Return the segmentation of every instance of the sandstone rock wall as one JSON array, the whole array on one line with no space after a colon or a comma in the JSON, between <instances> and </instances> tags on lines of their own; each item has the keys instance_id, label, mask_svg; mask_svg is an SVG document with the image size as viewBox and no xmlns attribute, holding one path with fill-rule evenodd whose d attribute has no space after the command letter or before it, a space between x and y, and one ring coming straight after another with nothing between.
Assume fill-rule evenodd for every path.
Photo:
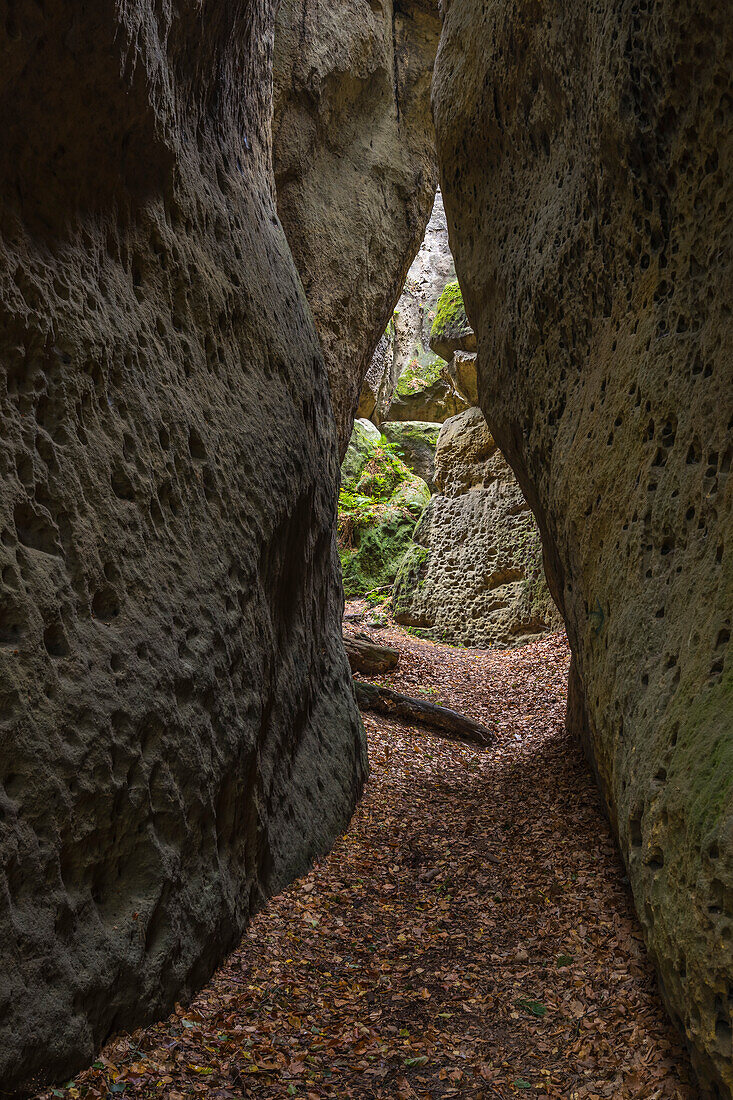
<instances>
[{"instance_id":1,"label":"sandstone rock wall","mask_svg":"<svg viewBox=\"0 0 733 1100\"><path fill-rule=\"evenodd\" d=\"M338 0L329 4L302 0L282 0L277 18L276 37L273 138L279 212L314 316L328 369L332 402L342 458L347 446L363 380L401 292L408 269L422 241L436 190L435 142L429 99L432 70L439 34L437 0Z\"/></svg>"},{"instance_id":2,"label":"sandstone rock wall","mask_svg":"<svg viewBox=\"0 0 733 1100\"><path fill-rule=\"evenodd\" d=\"M36 1077L67 1077L111 1032L156 1017L206 979L263 899L325 849L349 819L366 769L363 737L340 640L340 596L333 539L339 460L323 361L292 257L276 216L268 137L272 12L266 0L187 2L172 9L145 1L75 5L18 1L0 21L0 104L4 121L0 168L0 1080L6 1093Z\"/></svg>"},{"instance_id":3,"label":"sandstone rock wall","mask_svg":"<svg viewBox=\"0 0 733 1100\"><path fill-rule=\"evenodd\" d=\"M733 36L729 5L721 2L537 5L534 0L444 2L445 21L433 92L443 192L457 270L479 342L479 395L491 430L517 475L542 529L550 585L565 615L574 657L568 719L584 739L626 861L638 911L671 1013L689 1038L705 1096L733 1094L733 675L729 642L733 601L733 352L731 328L731 75Z\"/></svg>"},{"instance_id":4,"label":"sandstone rock wall","mask_svg":"<svg viewBox=\"0 0 733 1100\"><path fill-rule=\"evenodd\" d=\"M466 645L486 647L519 645L553 629L561 629L562 621L546 587L542 563L542 548L536 522L511 470L494 441L480 409L473 407L443 423L435 455L436 492L417 526L394 586L393 608L396 621L425 630L432 637Z\"/></svg>"}]
</instances>

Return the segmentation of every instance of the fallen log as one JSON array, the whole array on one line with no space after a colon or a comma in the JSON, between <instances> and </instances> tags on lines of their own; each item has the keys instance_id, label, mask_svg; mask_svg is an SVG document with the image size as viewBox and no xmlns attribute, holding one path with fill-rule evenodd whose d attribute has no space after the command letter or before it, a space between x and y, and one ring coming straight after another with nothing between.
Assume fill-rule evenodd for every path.
<instances>
[{"instance_id":1,"label":"fallen log","mask_svg":"<svg viewBox=\"0 0 733 1100\"><path fill-rule=\"evenodd\" d=\"M356 699L360 709L379 713L391 717L416 723L427 726L450 738L467 741L487 747L494 743L494 735L484 726L452 710L378 686L360 681L354 680Z\"/></svg>"},{"instance_id":2,"label":"fallen log","mask_svg":"<svg viewBox=\"0 0 733 1100\"><path fill-rule=\"evenodd\" d=\"M399 659L399 653L394 649L374 643L367 637L357 637L344 635L343 641L352 672L358 672L367 675L389 671L397 666Z\"/></svg>"}]
</instances>

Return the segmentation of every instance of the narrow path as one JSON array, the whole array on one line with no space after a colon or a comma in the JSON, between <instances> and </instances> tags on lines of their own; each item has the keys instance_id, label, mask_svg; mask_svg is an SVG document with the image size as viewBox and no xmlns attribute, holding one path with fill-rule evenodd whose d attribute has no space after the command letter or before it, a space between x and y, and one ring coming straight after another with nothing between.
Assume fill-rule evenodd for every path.
<instances>
[{"instance_id":1,"label":"narrow path","mask_svg":"<svg viewBox=\"0 0 733 1100\"><path fill-rule=\"evenodd\" d=\"M498 746L487 752L459 746L391 722L366 718L373 775L348 833L306 878L293 885L256 918L242 944L189 1009L112 1044L95 1066L57 1096L260 1098L497 1098L529 1096L567 1100L693 1098L687 1060L663 1010L635 920L623 871L582 754L563 728L568 651L561 635L513 651L484 653L435 645L388 628L377 635L402 649L401 668L383 681L460 709L498 730Z\"/></svg>"}]
</instances>

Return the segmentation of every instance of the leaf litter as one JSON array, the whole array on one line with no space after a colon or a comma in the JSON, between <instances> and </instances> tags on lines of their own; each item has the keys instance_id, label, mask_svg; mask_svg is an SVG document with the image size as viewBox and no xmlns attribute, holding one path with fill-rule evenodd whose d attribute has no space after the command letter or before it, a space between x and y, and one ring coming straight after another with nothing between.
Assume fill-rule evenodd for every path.
<instances>
[{"instance_id":1,"label":"leaf litter","mask_svg":"<svg viewBox=\"0 0 733 1100\"><path fill-rule=\"evenodd\" d=\"M569 650L561 633L507 652L456 648L414 637L391 624L373 636L401 650L400 667L378 680L408 694L438 693L442 702L496 730L497 742L490 750L449 742L397 721L365 716L372 773L346 836L339 838L330 853L255 916L241 944L196 998L157 1024L114 1039L90 1068L65 1086L43 1092L43 1100L105 1097L231 1100L258 1098L418 1100L531 1096L548 1100L695 1100L687 1056L665 1013L632 906L627 880L581 748L564 727Z\"/></svg>"}]
</instances>

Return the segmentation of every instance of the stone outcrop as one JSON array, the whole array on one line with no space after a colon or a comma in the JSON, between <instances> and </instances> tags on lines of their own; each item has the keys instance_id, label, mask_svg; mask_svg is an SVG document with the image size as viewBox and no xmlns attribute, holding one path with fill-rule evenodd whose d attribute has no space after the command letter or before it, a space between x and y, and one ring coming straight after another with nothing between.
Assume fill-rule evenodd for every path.
<instances>
[{"instance_id":1,"label":"stone outcrop","mask_svg":"<svg viewBox=\"0 0 733 1100\"><path fill-rule=\"evenodd\" d=\"M358 419L354 422L351 438L341 468L341 485L355 484L358 480L365 465L381 437L380 429L376 427L367 419Z\"/></svg>"},{"instance_id":2,"label":"stone outcrop","mask_svg":"<svg viewBox=\"0 0 733 1100\"><path fill-rule=\"evenodd\" d=\"M461 290L458 281L455 280L446 285L437 303L430 335L430 348L448 363L456 352L475 353L477 344L475 333L466 314Z\"/></svg>"},{"instance_id":3,"label":"stone outcrop","mask_svg":"<svg viewBox=\"0 0 733 1100\"><path fill-rule=\"evenodd\" d=\"M464 396L472 407L479 405L477 369L477 357L475 352L471 353L460 350L456 350L448 363L448 372L453 381L454 386L460 394Z\"/></svg>"},{"instance_id":4,"label":"stone outcrop","mask_svg":"<svg viewBox=\"0 0 733 1100\"><path fill-rule=\"evenodd\" d=\"M386 415L397 383L398 373L395 360L394 325L392 321L378 343L363 382L357 409L357 419L370 419L374 425L379 425Z\"/></svg>"},{"instance_id":5,"label":"stone outcrop","mask_svg":"<svg viewBox=\"0 0 733 1100\"><path fill-rule=\"evenodd\" d=\"M729 5L719 0L648 5L574 2L547 13L531 2L444 2L445 21L433 92L443 190L457 271L478 340L479 396L493 434L512 466L541 527L551 589L563 611L573 652L568 720L585 742L628 868L636 906L670 1012L688 1037L704 1096L733 1095L733 667L730 644L733 597L733 339L731 327L731 72L733 36Z\"/></svg>"},{"instance_id":6,"label":"stone outcrop","mask_svg":"<svg viewBox=\"0 0 733 1100\"><path fill-rule=\"evenodd\" d=\"M342 457L346 450L361 388L375 348L390 319L431 212L437 180L429 91L440 27L437 0L387 0L379 3L351 0L315 4L310 0L281 0L276 27L273 140L279 211L314 316L328 369L332 402Z\"/></svg>"},{"instance_id":7,"label":"stone outcrop","mask_svg":"<svg viewBox=\"0 0 733 1100\"><path fill-rule=\"evenodd\" d=\"M68 1077L111 1032L158 1017L207 978L263 899L323 852L349 819L367 767L363 735L340 638L341 601L333 536L339 467L324 364L298 275L276 215L269 149L271 6L265 0L185 2L172 9L142 1L78 5L18 1L1 21L0 294L0 1081L6 1094L36 1078Z\"/></svg>"},{"instance_id":8,"label":"stone outcrop","mask_svg":"<svg viewBox=\"0 0 733 1100\"><path fill-rule=\"evenodd\" d=\"M541 543L537 525L512 472L498 448L479 408L472 408L442 424L435 459L436 492L415 531L394 586L393 609L397 622L423 629L429 637L472 646L511 646L523 643L563 624L544 581Z\"/></svg>"}]
</instances>

